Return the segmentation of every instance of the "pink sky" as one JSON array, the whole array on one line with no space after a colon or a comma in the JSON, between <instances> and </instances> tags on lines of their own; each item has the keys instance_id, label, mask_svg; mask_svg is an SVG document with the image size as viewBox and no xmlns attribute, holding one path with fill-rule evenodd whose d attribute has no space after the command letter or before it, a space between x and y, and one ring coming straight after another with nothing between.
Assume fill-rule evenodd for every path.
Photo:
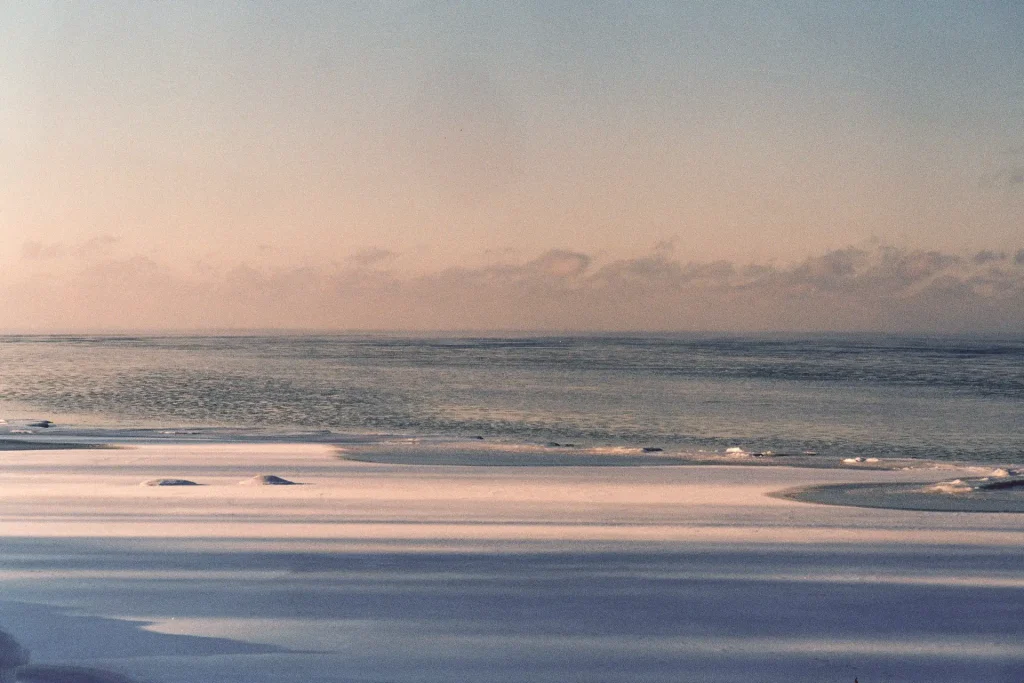
<instances>
[{"instance_id":1,"label":"pink sky","mask_svg":"<svg viewBox=\"0 0 1024 683\"><path fill-rule=\"evenodd\" d=\"M845 3L591 5L587 3L394 2L357 10L294 0L247 6L118 2L110 6L24 4L0 10L0 70L6 101L0 115L0 284L2 329L296 327L525 327L684 329L937 327L1003 329L1017 312L1024 203L1024 93L1018 83L1024 68L1024 13L1015 7L939 2L910 7L854 8ZM825 284L800 278L853 249L865 256ZM938 266L890 278L893 258L916 262L934 253Z\"/></svg>"}]
</instances>

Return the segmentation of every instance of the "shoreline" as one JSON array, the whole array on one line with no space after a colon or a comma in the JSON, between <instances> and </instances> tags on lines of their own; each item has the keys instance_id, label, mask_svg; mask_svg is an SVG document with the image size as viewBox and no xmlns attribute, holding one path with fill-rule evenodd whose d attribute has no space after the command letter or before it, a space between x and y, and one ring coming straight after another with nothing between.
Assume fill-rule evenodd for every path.
<instances>
[{"instance_id":1,"label":"shoreline","mask_svg":"<svg viewBox=\"0 0 1024 683\"><path fill-rule=\"evenodd\" d=\"M403 467L474 468L631 468L724 467L825 470L839 472L916 472L929 479L912 482L840 483L805 487L787 486L766 494L779 499L826 505L942 512L1024 513L1024 469L1014 465L993 467L977 463L959 463L898 458L830 458L813 454L750 453L736 447L725 453L688 453L648 447L601 446L593 447L561 443L537 444L437 437L412 437L393 435L339 434L326 431L303 433L263 433L256 437L250 429L199 428L111 430L106 429L50 430L48 420L45 431L0 437L0 452L84 450L127 450L156 447L216 448L222 446L290 446L301 449L312 445L332 449L334 458L342 462Z\"/></svg>"}]
</instances>

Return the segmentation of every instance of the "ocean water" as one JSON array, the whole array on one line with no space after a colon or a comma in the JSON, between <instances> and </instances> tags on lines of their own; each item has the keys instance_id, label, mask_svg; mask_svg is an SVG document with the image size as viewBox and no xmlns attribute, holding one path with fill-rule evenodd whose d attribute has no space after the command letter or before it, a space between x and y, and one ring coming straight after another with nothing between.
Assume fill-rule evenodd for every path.
<instances>
[{"instance_id":1,"label":"ocean water","mask_svg":"<svg viewBox=\"0 0 1024 683\"><path fill-rule=\"evenodd\" d=\"M642 336L417 336L348 334L344 335L185 336L0 336L0 415L8 428L47 418L65 435L92 429L229 429L251 434L323 439L325 434L486 440L509 446L571 444L579 448L662 449L663 453L725 453L738 448L747 452L812 453L821 458L903 458L982 463L1024 463L1024 339L963 337L646 335Z\"/></svg>"}]
</instances>

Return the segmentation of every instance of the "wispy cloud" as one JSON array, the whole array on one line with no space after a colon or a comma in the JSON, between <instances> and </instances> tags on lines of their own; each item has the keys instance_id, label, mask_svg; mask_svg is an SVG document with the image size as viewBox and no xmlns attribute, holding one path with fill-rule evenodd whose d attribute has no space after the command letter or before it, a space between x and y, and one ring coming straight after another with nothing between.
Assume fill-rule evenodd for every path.
<instances>
[{"instance_id":1,"label":"wispy cloud","mask_svg":"<svg viewBox=\"0 0 1024 683\"><path fill-rule=\"evenodd\" d=\"M358 267L370 267L392 262L398 257L397 253L391 250L377 247L373 247L358 251L348 258L348 262Z\"/></svg>"},{"instance_id":2,"label":"wispy cloud","mask_svg":"<svg viewBox=\"0 0 1024 683\"><path fill-rule=\"evenodd\" d=\"M59 258L64 255L65 251L63 245L56 243L48 243L37 240L30 240L22 243L20 251L22 259L29 261L38 261Z\"/></svg>"},{"instance_id":3,"label":"wispy cloud","mask_svg":"<svg viewBox=\"0 0 1024 683\"><path fill-rule=\"evenodd\" d=\"M583 276L591 264L591 258L583 253L565 250L552 250L527 264L528 272L533 275L548 276L558 278L571 278Z\"/></svg>"},{"instance_id":4,"label":"wispy cloud","mask_svg":"<svg viewBox=\"0 0 1024 683\"><path fill-rule=\"evenodd\" d=\"M674 258L669 249L659 248L645 256L599 263L585 252L557 249L523 261L503 260L483 266L454 266L423 274L375 266L390 263L397 255L384 249L368 250L338 266L270 269L239 265L227 270L180 271L149 257L96 256L74 271L38 273L0 286L6 305L0 315L0 327L11 329L202 329L225 328L355 329L747 330L995 331L1024 333L1024 248L1013 255L987 249L968 255L882 246L840 248L784 267L769 263L685 262Z\"/></svg>"},{"instance_id":5,"label":"wispy cloud","mask_svg":"<svg viewBox=\"0 0 1024 683\"><path fill-rule=\"evenodd\" d=\"M1004 187L1015 188L1024 186L1024 145L1005 150L1004 156L1005 160L1001 162L998 168L983 175L981 181L983 187L995 188Z\"/></svg>"},{"instance_id":6,"label":"wispy cloud","mask_svg":"<svg viewBox=\"0 0 1024 683\"><path fill-rule=\"evenodd\" d=\"M1024 165L1012 165L984 175L982 179L982 186L993 188L1004 187L1013 188L1024 186Z\"/></svg>"},{"instance_id":7,"label":"wispy cloud","mask_svg":"<svg viewBox=\"0 0 1024 683\"><path fill-rule=\"evenodd\" d=\"M122 241L120 237L116 235L106 234L101 234L86 240L77 245L77 249L82 253L89 256L104 255L113 252Z\"/></svg>"},{"instance_id":8,"label":"wispy cloud","mask_svg":"<svg viewBox=\"0 0 1024 683\"><path fill-rule=\"evenodd\" d=\"M58 259L71 256L88 259L112 255L121 241L120 237L108 234L103 234L81 241L72 243L52 242L45 242L41 240L27 240L21 244L20 254L23 260L30 261L44 261Z\"/></svg>"}]
</instances>

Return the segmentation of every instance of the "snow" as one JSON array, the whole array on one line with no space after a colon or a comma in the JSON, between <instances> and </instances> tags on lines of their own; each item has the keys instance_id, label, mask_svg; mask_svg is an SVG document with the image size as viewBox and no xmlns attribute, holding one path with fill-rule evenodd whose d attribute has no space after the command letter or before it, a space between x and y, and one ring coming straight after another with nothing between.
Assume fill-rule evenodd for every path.
<instances>
[{"instance_id":1,"label":"snow","mask_svg":"<svg viewBox=\"0 0 1024 683\"><path fill-rule=\"evenodd\" d=\"M1024 515L960 514L815 505L767 496L783 488L841 483L920 482L921 472L730 466L588 467L502 467L375 464L339 459L333 447L311 444L154 444L114 450L0 451L0 628L27 650L36 672L86 670L151 683L361 681L413 682L518 681L853 681L945 682L1022 680L1024 653L1019 644L1019 616L1024 610ZM238 486L254 472L283 472L303 486ZM139 487L139 481L171 473L203 486Z\"/></svg>"}]
</instances>

